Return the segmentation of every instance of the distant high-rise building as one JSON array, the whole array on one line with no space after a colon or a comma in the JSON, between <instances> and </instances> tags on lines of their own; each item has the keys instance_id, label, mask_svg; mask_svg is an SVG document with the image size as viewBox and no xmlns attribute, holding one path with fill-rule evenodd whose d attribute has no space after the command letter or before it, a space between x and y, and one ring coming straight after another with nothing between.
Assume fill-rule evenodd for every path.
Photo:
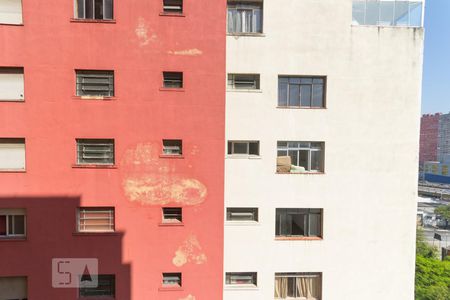
<instances>
[{"instance_id":1,"label":"distant high-rise building","mask_svg":"<svg viewBox=\"0 0 450 300\"><path fill-rule=\"evenodd\" d=\"M438 152L438 143L439 121L441 114L437 113L438 114L429 114L423 115L421 119L420 130L420 144L419 161L422 166L425 161L437 161Z\"/></svg>"}]
</instances>

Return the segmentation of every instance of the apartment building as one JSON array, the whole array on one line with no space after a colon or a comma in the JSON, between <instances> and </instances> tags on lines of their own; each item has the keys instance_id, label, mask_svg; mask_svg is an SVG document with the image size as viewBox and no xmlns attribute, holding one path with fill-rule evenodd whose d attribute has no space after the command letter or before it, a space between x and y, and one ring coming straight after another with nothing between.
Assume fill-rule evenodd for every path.
<instances>
[{"instance_id":1,"label":"apartment building","mask_svg":"<svg viewBox=\"0 0 450 300\"><path fill-rule=\"evenodd\" d=\"M422 115L421 119L420 128L420 143L419 158L419 162L422 166L426 161L437 161L438 151L439 137L438 139L439 131L439 122L441 114L437 113L435 114L430 114Z\"/></svg>"},{"instance_id":2,"label":"apartment building","mask_svg":"<svg viewBox=\"0 0 450 300\"><path fill-rule=\"evenodd\" d=\"M0 4L0 299L60 300L65 299L159 299L221 299L223 291L223 197L224 163L223 156L225 113L225 51L226 1L201 1L164 0L154 1L74 0L2 0ZM91 258L97 261L98 272L87 269ZM79 260L90 260L79 270L71 269ZM99 284L90 287L93 275Z\"/></svg>"},{"instance_id":3,"label":"apartment building","mask_svg":"<svg viewBox=\"0 0 450 300\"><path fill-rule=\"evenodd\" d=\"M420 104L423 45L423 1L281 0L228 0L227 72L228 80L226 102L225 217L224 300L294 299L337 300L414 299L415 227Z\"/></svg>"}]
</instances>

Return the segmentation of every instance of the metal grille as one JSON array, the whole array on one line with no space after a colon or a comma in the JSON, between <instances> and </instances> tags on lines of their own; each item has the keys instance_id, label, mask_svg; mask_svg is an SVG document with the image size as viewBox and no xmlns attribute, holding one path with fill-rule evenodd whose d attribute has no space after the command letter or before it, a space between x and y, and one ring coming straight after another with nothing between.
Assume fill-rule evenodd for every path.
<instances>
[{"instance_id":1,"label":"metal grille","mask_svg":"<svg viewBox=\"0 0 450 300\"><path fill-rule=\"evenodd\" d=\"M115 275L98 275L98 286L94 288L90 287L80 287L79 291L79 295L82 297L99 296L109 296L114 297L115 295ZM83 277L81 277L81 280L83 280Z\"/></svg>"},{"instance_id":2,"label":"metal grille","mask_svg":"<svg viewBox=\"0 0 450 300\"><path fill-rule=\"evenodd\" d=\"M258 74L228 74L228 87L231 89L256 89L256 90L260 88L260 75Z\"/></svg>"},{"instance_id":3,"label":"metal grille","mask_svg":"<svg viewBox=\"0 0 450 300\"><path fill-rule=\"evenodd\" d=\"M110 139L77 139L77 163L82 165L83 164L98 164L113 165L115 160L114 157L114 140Z\"/></svg>"},{"instance_id":4,"label":"metal grille","mask_svg":"<svg viewBox=\"0 0 450 300\"><path fill-rule=\"evenodd\" d=\"M114 231L114 208L79 208L78 225L78 230L81 232L95 232Z\"/></svg>"},{"instance_id":5,"label":"metal grille","mask_svg":"<svg viewBox=\"0 0 450 300\"><path fill-rule=\"evenodd\" d=\"M182 208L163 208L163 222L166 223L178 223L182 222Z\"/></svg>"},{"instance_id":6,"label":"metal grille","mask_svg":"<svg viewBox=\"0 0 450 300\"><path fill-rule=\"evenodd\" d=\"M168 88L182 88L183 86L183 73L179 72L163 72L163 87Z\"/></svg>"},{"instance_id":7,"label":"metal grille","mask_svg":"<svg viewBox=\"0 0 450 300\"><path fill-rule=\"evenodd\" d=\"M77 82L76 83L76 88L77 96L114 96L114 71L76 71Z\"/></svg>"},{"instance_id":8,"label":"metal grille","mask_svg":"<svg viewBox=\"0 0 450 300\"><path fill-rule=\"evenodd\" d=\"M183 1L181 0L164 0L163 8L164 12L171 13L182 13L182 7Z\"/></svg>"}]
</instances>

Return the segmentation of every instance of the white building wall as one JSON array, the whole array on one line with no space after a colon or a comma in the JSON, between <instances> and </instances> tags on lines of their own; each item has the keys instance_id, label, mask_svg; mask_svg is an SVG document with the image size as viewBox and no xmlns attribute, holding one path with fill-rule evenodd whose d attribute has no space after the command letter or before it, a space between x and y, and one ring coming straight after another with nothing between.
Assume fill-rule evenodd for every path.
<instances>
[{"instance_id":1,"label":"white building wall","mask_svg":"<svg viewBox=\"0 0 450 300\"><path fill-rule=\"evenodd\" d=\"M414 298L415 235L420 108L420 94L423 42L423 29L352 26L352 0L264 0L264 34L260 36L227 36L227 73L261 73L261 92L227 92L227 140L260 140L260 159L226 158L225 207L259 207L259 224L250 226L225 223L225 272L258 272L258 284L256 288L232 288L225 286L224 300L265 300L274 298L274 272L322 272L323 278L322 300L393 300ZM327 75L327 109L277 109L278 75ZM276 174L277 141L325 141L325 174ZM289 208L323 208L323 241L275 241L275 208Z\"/></svg>"}]
</instances>

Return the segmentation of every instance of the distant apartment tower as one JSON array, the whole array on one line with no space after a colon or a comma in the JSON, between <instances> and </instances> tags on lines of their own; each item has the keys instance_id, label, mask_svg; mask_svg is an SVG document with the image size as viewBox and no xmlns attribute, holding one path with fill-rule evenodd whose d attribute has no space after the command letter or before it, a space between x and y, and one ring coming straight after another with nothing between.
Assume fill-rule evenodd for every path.
<instances>
[{"instance_id":1,"label":"distant apartment tower","mask_svg":"<svg viewBox=\"0 0 450 300\"><path fill-rule=\"evenodd\" d=\"M415 228L419 123L423 46L423 1L320 1L260 0L250 1L228 0L226 128L225 197L225 275L224 300L296 299L335 300L360 299L368 300L387 299L414 299Z\"/></svg>"},{"instance_id":2,"label":"distant apartment tower","mask_svg":"<svg viewBox=\"0 0 450 300\"><path fill-rule=\"evenodd\" d=\"M420 126L420 141L419 162L422 166L425 161L437 161L438 157L438 151L439 137L438 139L439 132L439 128L440 118L441 114L437 113L432 115L428 114L422 116Z\"/></svg>"},{"instance_id":3,"label":"distant apartment tower","mask_svg":"<svg viewBox=\"0 0 450 300\"><path fill-rule=\"evenodd\" d=\"M83 299L124 300L152 299L165 300L221 299L223 291L223 211L225 91L225 51L226 1L140 0L60 0L56 1L0 0L0 299L61 300ZM92 273L74 264L72 259L98 259L98 273ZM98 286L86 286L93 275L98 275Z\"/></svg>"},{"instance_id":4,"label":"distant apartment tower","mask_svg":"<svg viewBox=\"0 0 450 300\"><path fill-rule=\"evenodd\" d=\"M439 119L438 142L437 152L438 152L437 156L437 160L442 162L443 161L448 161L450 158L450 113L446 114L442 114Z\"/></svg>"}]
</instances>

